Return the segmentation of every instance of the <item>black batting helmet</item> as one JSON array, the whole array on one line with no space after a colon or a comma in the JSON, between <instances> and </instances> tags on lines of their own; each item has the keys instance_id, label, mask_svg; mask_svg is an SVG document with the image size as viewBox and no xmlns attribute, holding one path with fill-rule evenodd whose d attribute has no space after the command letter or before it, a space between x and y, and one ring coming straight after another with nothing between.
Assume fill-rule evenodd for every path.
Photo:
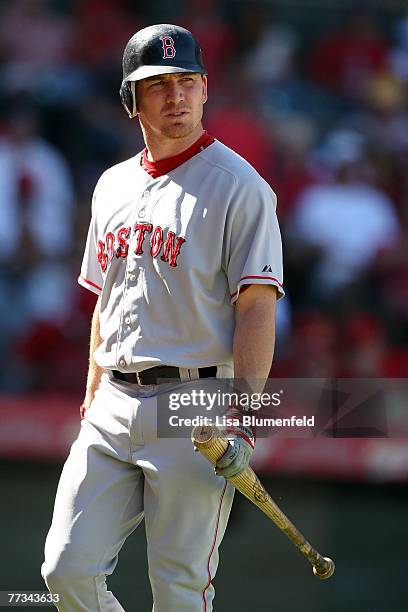
<instances>
[{"instance_id":1,"label":"black batting helmet","mask_svg":"<svg viewBox=\"0 0 408 612\"><path fill-rule=\"evenodd\" d=\"M147 27L135 33L126 45L123 56L123 79L120 90L121 102L132 119L136 114L135 82L151 76L173 73L186 72L194 72L207 75L203 62L201 49L197 41L189 30L176 25L166 24L159 24Z\"/></svg>"}]
</instances>

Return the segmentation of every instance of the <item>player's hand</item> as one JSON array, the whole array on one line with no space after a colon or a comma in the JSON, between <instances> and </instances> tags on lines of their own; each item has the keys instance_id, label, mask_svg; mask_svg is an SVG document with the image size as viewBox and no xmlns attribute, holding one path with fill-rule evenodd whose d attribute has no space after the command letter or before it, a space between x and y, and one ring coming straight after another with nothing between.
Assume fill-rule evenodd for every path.
<instances>
[{"instance_id":1,"label":"player's hand","mask_svg":"<svg viewBox=\"0 0 408 612\"><path fill-rule=\"evenodd\" d=\"M90 407L93 401L94 397L94 393L87 391L84 400L79 409L80 415L80 419L82 420L86 417L86 413L87 411Z\"/></svg>"},{"instance_id":2,"label":"player's hand","mask_svg":"<svg viewBox=\"0 0 408 612\"><path fill-rule=\"evenodd\" d=\"M80 416L80 420L83 420L85 417L85 415L87 408L85 405L85 403L82 403L79 409Z\"/></svg>"},{"instance_id":3,"label":"player's hand","mask_svg":"<svg viewBox=\"0 0 408 612\"><path fill-rule=\"evenodd\" d=\"M228 433L227 437L229 444L228 448L222 457L217 461L215 468L215 473L220 476L227 478L238 475L244 471L248 465L254 449L255 438L252 431L249 427L237 426L232 433Z\"/></svg>"}]
</instances>

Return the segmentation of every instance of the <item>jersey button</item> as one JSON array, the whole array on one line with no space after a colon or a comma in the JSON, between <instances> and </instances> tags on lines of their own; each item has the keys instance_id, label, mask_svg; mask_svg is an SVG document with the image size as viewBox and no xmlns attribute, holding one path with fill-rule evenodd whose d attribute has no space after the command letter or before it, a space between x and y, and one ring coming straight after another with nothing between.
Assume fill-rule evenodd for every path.
<instances>
[{"instance_id":1,"label":"jersey button","mask_svg":"<svg viewBox=\"0 0 408 612\"><path fill-rule=\"evenodd\" d=\"M125 319L125 323L128 325L130 325L131 321L130 317L126 317Z\"/></svg>"},{"instance_id":2,"label":"jersey button","mask_svg":"<svg viewBox=\"0 0 408 612\"><path fill-rule=\"evenodd\" d=\"M150 196L150 192L148 191L144 191L143 193L143 197L147 198L148 197Z\"/></svg>"},{"instance_id":3,"label":"jersey button","mask_svg":"<svg viewBox=\"0 0 408 612\"><path fill-rule=\"evenodd\" d=\"M145 215L145 209L141 209L138 214L139 217L143 218Z\"/></svg>"},{"instance_id":4,"label":"jersey button","mask_svg":"<svg viewBox=\"0 0 408 612\"><path fill-rule=\"evenodd\" d=\"M125 359L121 358L119 361L119 365L122 367L125 367L126 366L126 362Z\"/></svg>"},{"instance_id":5,"label":"jersey button","mask_svg":"<svg viewBox=\"0 0 408 612\"><path fill-rule=\"evenodd\" d=\"M129 280L133 282L134 281L136 280L136 276L133 274L132 273L129 277Z\"/></svg>"}]
</instances>

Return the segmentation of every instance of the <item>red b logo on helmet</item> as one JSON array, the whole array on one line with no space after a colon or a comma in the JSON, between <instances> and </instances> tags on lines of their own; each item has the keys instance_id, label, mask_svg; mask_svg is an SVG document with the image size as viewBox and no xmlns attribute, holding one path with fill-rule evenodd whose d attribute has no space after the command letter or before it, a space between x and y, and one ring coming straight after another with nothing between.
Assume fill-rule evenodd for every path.
<instances>
[{"instance_id":1,"label":"red b logo on helmet","mask_svg":"<svg viewBox=\"0 0 408 612\"><path fill-rule=\"evenodd\" d=\"M174 46L174 41L172 37L168 36L163 36L159 38L162 42L163 50L163 59L170 59L174 58L176 54L176 50Z\"/></svg>"}]
</instances>

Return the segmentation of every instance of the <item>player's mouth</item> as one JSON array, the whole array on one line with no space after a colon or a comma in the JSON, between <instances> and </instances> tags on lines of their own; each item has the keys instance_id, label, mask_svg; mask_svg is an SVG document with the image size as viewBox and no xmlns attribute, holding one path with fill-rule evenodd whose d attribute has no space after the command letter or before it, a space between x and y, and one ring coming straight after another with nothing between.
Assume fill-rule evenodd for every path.
<instances>
[{"instance_id":1,"label":"player's mouth","mask_svg":"<svg viewBox=\"0 0 408 612\"><path fill-rule=\"evenodd\" d=\"M188 111L172 111L174 112L166 113L165 115L166 117L175 118L179 118L187 115L188 113Z\"/></svg>"}]
</instances>

